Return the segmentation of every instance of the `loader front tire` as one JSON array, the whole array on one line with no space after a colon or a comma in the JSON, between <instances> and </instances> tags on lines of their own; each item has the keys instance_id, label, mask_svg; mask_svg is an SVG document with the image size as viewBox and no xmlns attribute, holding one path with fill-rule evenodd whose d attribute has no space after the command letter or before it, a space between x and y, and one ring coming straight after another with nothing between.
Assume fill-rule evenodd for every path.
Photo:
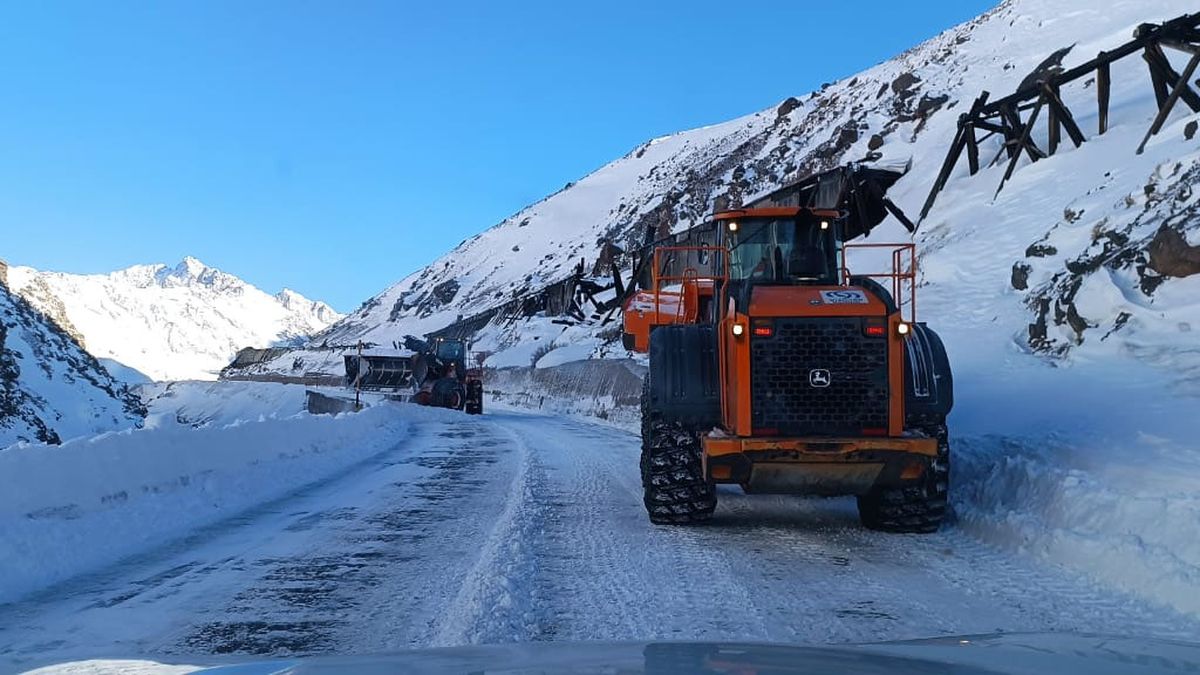
<instances>
[{"instance_id":1,"label":"loader front tire","mask_svg":"<svg viewBox=\"0 0 1200 675\"><path fill-rule=\"evenodd\" d=\"M466 392L466 397L464 405L464 411L469 415L478 415L483 413L483 384L481 380L475 379L468 379L465 386Z\"/></svg>"},{"instance_id":2,"label":"loader front tire","mask_svg":"<svg viewBox=\"0 0 1200 675\"><path fill-rule=\"evenodd\" d=\"M715 486L704 476L700 440L695 432L677 423L662 421L653 411L649 401L648 388L644 387L642 401L642 443L641 470L644 493L644 504L651 522L657 524L690 524L704 522L711 518L716 506Z\"/></svg>"},{"instance_id":3,"label":"loader front tire","mask_svg":"<svg viewBox=\"0 0 1200 675\"><path fill-rule=\"evenodd\" d=\"M938 455L931 463L920 485L900 488L875 489L871 493L858 497L858 508L862 524L869 529L895 533L934 533L940 528L948 509L948 492L950 473L950 458L947 431L943 424L929 431L938 438Z\"/></svg>"}]
</instances>

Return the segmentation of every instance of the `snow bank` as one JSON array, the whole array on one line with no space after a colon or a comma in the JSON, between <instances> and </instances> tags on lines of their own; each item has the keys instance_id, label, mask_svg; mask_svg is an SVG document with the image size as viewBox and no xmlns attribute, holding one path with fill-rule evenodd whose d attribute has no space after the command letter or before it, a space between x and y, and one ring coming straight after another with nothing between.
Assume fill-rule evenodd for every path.
<instances>
[{"instance_id":1,"label":"snow bank","mask_svg":"<svg viewBox=\"0 0 1200 675\"><path fill-rule=\"evenodd\" d=\"M957 407L950 420L953 460L951 496L958 526L994 545L1024 553L1151 601L1193 615L1200 615L1200 495L1195 488L1200 471L1200 447L1195 438L1195 399L1169 395L1173 376L1148 367L1132 372L1124 362L1092 363L1087 367L1047 368L1016 354L985 360L965 353L956 366Z\"/></svg>"},{"instance_id":2,"label":"snow bank","mask_svg":"<svg viewBox=\"0 0 1200 675\"><path fill-rule=\"evenodd\" d=\"M550 367L542 367L540 361L537 367L490 369L485 372L485 409L507 407L536 410L545 414L554 414L589 419L636 433L639 427L640 411L638 407L645 367L634 361L598 360L574 361Z\"/></svg>"},{"instance_id":3,"label":"snow bank","mask_svg":"<svg viewBox=\"0 0 1200 675\"><path fill-rule=\"evenodd\" d=\"M305 386L264 382L223 381L217 382L185 381L181 382L145 384L136 389L149 410L146 426L152 427L173 424L181 424L194 427L225 426L233 423L290 417L305 410Z\"/></svg>"},{"instance_id":4,"label":"snow bank","mask_svg":"<svg viewBox=\"0 0 1200 675\"><path fill-rule=\"evenodd\" d=\"M139 553L323 479L394 446L406 434L405 412L398 406L378 406L357 414L334 417L301 415L289 418L198 429L179 425L112 433L53 446L21 444L0 452L0 603L11 601L55 583Z\"/></svg>"},{"instance_id":5,"label":"snow bank","mask_svg":"<svg viewBox=\"0 0 1200 675\"><path fill-rule=\"evenodd\" d=\"M955 454L955 488L951 491L959 526L993 544L1018 550L1085 574L1095 580L1191 615L1200 615L1200 498L1195 489L1195 476L1200 474L1200 450L1144 435L1127 439L1033 438L978 437L959 439Z\"/></svg>"}]
</instances>

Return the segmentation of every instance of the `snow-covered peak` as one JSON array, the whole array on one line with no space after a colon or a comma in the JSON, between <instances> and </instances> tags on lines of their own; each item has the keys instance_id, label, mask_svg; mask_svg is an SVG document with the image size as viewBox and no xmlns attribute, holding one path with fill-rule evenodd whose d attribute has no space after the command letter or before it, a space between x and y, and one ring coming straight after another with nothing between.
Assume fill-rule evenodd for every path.
<instances>
[{"instance_id":1,"label":"snow-covered peak","mask_svg":"<svg viewBox=\"0 0 1200 675\"><path fill-rule=\"evenodd\" d=\"M311 316L328 325L340 319L342 315L338 313L330 306L324 302L311 300L305 296L288 288L285 288L274 296L285 309Z\"/></svg>"},{"instance_id":2,"label":"snow-covered peak","mask_svg":"<svg viewBox=\"0 0 1200 675\"><path fill-rule=\"evenodd\" d=\"M311 300L288 289L273 296L238 278L189 256L175 265L137 265L108 274L84 275L40 271L25 267L10 268L11 287L85 345L96 357L113 360L154 380L213 379L241 348L292 344L323 329L342 317L325 303Z\"/></svg>"},{"instance_id":3,"label":"snow-covered peak","mask_svg":"<svg viewBox=\"0 0 1200 675\"><path fill-rule=\"evenodd\" d=\"M242 293L248 285L237 277L207 265L196 258L188 256L173 267L159 265L154 277L155 283L163 287L192 286L203 286L218 292L231 293Z\"/></svg>"}]
</instances>

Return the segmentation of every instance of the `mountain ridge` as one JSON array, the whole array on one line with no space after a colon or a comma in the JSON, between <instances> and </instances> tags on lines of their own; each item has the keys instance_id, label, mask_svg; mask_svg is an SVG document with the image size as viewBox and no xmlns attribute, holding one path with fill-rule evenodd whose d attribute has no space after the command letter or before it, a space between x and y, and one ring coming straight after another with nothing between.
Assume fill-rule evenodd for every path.
<instances>
[{"instance_id":1,"label":"mountain ridge","mask_svg":"<svg viewBox=\"0 0 1200 675\"><path fill-rule=\"evenodd\" d=\"M325 302L312 300L288 288L270 295L236 276L189 256L174 265L160 263L135 265L104 274L80 275L15 266L8 270L12 288L59 325L99 358L112 360L156 380L212 379L240 348L296 344L342 317Z\"/></svg>"}]
</instances>

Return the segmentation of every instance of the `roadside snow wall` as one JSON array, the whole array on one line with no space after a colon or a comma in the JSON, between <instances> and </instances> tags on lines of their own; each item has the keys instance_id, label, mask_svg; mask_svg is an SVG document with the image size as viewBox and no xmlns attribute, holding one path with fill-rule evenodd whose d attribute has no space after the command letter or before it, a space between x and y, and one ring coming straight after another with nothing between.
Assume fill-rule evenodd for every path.
<instances>
[{"instance_id":1,"label":"roadside snow wall","mask_svg":"<svg viewBox=\"0 0 1200 675\"><path fill-rule=\"evenodd\" d=\"M490 369L485 372L485 412L491 404L505 405L551 413L593 418L632 431L637 431L640 417L639 403L646 367L632 360L588 360L571 362L544 368L538 367Z\"/></svg>"},{"instance_id":2,"label":"roadside snow wall","mask_svg":"<svg viewBox=\"0 0 1200 675\"><path fill-rule=\"evenodd\" d=\"M198 429L176 424L72 440L60 446L19 444L0 451L0 603L10 602L66 579L103 568L128 556L148 551L203 527L331 477L395 446L407 431L405 411L396 406L384 405L358 413L333 417L302 414L294 417Z\"/></svg>"}]
</instances>

